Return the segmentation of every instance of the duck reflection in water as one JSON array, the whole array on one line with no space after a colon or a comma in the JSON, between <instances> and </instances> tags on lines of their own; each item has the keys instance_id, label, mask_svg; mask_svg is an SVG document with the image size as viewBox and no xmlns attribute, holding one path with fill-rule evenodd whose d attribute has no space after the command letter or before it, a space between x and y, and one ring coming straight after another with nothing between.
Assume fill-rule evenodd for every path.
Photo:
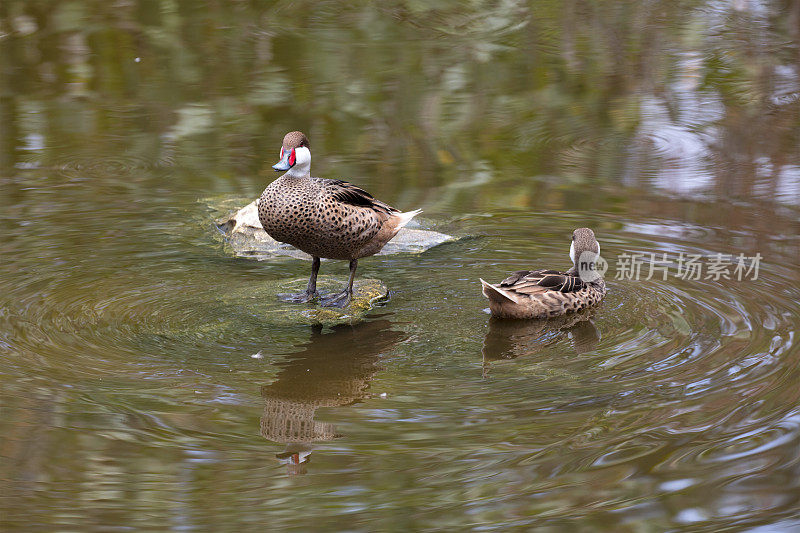
<instances>
[{"instance_id":1,"label":"duck reflection in water","mask_svg":"<svg viewBox=\"0 0 800 533\"><path fill-rule=\"evenodd\" d=\"M321 407L335 407L353 404L368 396L369 383L380 369L379 363L380 357L407 336L402 332L390 330L391 323L387 320L376 320L353 326L342 326L323 334L321 328L314 329L309 341L302 346L300 351L289 354L286 359L276 364L280 368L273 383L260 388L265 403L261 423L261 433L264 438L285 445L285 449L275 455L279 461L285 463L290 474L304 474L305 464L309 462L314 442L330 441L341 436L332 424L315 420L315 411Z\"/></svg>"},{"instance_id":2,"label":"duck reflection in water","mask_svg":"<svg viewBox=\"0 0 800 533\"><path fill-rule=\"evenodd\" d=\"M593 350L602 337L593 320L594 308L586 311L551 319L516 320L500 319L492 317L489 322L489 329L485 337L482 353L484 362L502 359L513 359L521 356L535 354L566 339L570 341L575 352L579 354Z\"/></svg>"}]
</instances>

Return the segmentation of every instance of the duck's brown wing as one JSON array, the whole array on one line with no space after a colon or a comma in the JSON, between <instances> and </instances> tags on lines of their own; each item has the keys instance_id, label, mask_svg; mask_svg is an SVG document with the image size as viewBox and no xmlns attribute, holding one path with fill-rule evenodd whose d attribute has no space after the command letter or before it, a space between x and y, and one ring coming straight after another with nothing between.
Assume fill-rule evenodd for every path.
<instances>
[{"instance_id":1,"label":"duck's brown wing","mask_svg":"<svg viewBox=\"0 0 800 533\"><path fill-rule=\"evenodd\" d=\"M565 293L579 291L585 287L584 282L577 276L570 275L566 273L553 270L538 270L536 271L517 271L500 283L500 287L509 290L523 294L533 294L547 290L551 290Z\"/></svg>"},{"instance_id":2,"label":"duck's brown wing","mask_svg":"<svg viewBox=\"0 0 800 533\"><path fill-rule=\"evenodd\" d=\"M390 215L400 211L377 199L376 199L368 192L348 182L341 180L325 180L325 189L331 199L340 202L358 207L370 208L378 212Z\"/></svg>"}]
</instances>

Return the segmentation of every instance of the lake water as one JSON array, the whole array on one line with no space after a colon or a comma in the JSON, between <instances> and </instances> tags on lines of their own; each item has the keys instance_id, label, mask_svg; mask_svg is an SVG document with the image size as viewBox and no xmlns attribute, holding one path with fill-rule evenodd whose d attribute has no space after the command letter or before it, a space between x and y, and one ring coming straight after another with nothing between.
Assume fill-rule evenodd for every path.
<instances>
[{"instance_id":1,"label":"lake water","mask_svg":"<svg viewBox=\"0 0 800 533\"><path fill-rule=\"evenodd\" d=\"M578 531L797 531L800 525L800 2L794 0L455 2L205 2L161 0L107 2L3 0L0 10L0 525L5 531L197 530L201 531L308 530L527 529ZM400 209L424 209L416 226L460 237L424 252L380 256L360 261L358 276L382 280L392 297L357 324L322 328L275 319L288 304L257 296L266 289L308 275L310 263L290 258L260 262L234 256L214 226L214 202L236 197L255 198L272 179L283 134L299 128L310 137L315 176L348 179ZM511 271L536 267L567 268L570 233L581 225L594 228L607 261L608 296L600 307L569 319L545 323L490 320L478 278L498 281ZM346 281L347 264L323 261L322 274Z\"/></svg>"}]
</instances>

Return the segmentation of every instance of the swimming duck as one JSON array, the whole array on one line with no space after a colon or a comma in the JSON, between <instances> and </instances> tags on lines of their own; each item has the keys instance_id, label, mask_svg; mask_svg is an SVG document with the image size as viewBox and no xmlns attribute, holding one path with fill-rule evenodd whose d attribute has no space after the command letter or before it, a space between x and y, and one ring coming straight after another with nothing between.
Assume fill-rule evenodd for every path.
<instances>
[{"instance_id":1,"label":"swimming duck","mask_svg":"<svg viewBox=\"0 0 800 533\"><path fill-rule=\"evenodd\" d=\"M280 152L280 161L272 167L276 171L287 171L281 177L271 183L263 192L258 201L259 219L265 231L277 241L290 244L312 256L312 270L306 291L298 294L279 294L281 300L301 303L308 302L318 296L316 284L321 258L348 260L350 269L349 283L342 292L320 300L323 306L344 307L350 302L358 259L376 254L421 210L402 212L376 199L366 191L345 181L312 177L310 173L311 153L307 137L300 130L285 134Z\"/></svg>"},{"instance_id":2,"label":"swimming duck","mask_svg":"<svg viewBox=\"0 0 800 533\"><path fill-rule=\"evenodd\" d=\"M491 284L481 279L483 294L489 299L492 316L502 318L518 318L523 319L556 317L595 305L600 302L605 295L606 289L602 274L596 270L601 247L590 228L579 228L573 231L570 255L573 265L567 272L551 270L521 271L516 272L498 284Z\"/></svg>"}]
</instances>

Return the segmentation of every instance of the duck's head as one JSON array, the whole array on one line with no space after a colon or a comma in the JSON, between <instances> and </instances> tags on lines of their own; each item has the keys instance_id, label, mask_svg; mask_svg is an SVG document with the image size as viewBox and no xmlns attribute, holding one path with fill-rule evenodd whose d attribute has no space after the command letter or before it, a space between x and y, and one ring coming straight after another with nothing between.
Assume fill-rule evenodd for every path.
<instances>
[{"instance_id":1,"label":"duck's head","mask_svg":"<svg viewBox=\"0 0 800 533\"><path fill-rule=\"evenodd\" d=\"M570 249L570 257L576 268L580 268L578 264L579 261L583 262L592 263L596 262L599 257L600 251L600 246L592 230L588 228L579 228L574 230L572 237L572 241Z\"/></svg>"},{"instance_id":2,"label":"duck's head","mask_svg":"<svg viewBox=\"0 0 800 533\"><path fill-rule=\"evenodd\" d=\"M271 167L276 171L288 171L299 174L307 174L310 170L311 155L307 138L301 131L292 131L285 135L280 153L280 161Z\"/></svg>"}]
</instances>

